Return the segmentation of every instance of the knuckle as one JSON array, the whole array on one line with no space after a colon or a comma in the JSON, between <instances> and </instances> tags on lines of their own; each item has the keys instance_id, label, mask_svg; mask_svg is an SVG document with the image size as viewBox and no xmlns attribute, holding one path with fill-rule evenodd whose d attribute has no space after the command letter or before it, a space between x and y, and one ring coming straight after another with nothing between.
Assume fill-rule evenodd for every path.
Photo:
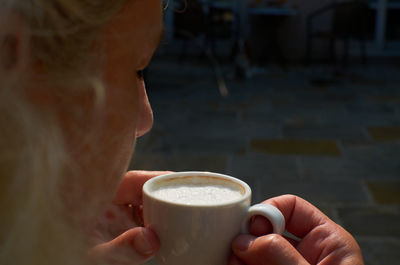
<instances>
[{"instance_id":1,"label":"knuckle","mask_svg":"<svg viewBox=\"0 0 400 265\"><path fill-rule=\"evenodd\" d=\"M257 250L262 252L267 255L271 253L271 254L276 252L282 246L282 242L283 238L280 235L276 234L268 234L270 235L263 236L256 240L258 246Z\"/></svg>"}]
</instances>

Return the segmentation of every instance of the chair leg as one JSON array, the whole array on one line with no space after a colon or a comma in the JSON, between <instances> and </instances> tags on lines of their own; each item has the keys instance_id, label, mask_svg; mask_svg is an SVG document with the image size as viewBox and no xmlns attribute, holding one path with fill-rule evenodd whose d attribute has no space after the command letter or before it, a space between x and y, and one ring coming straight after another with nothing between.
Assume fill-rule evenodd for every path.
<instances>
[{"instance_id":1,"label":"chair leg","mask_svg":"<svg viewBox=\"0 0 400 265\"><path fill-rule=\"evenodd\" d=\"M278 42L277 37L276 37L271 40L271 43L273 50L277 52L278 59L280 64L282 68L286 70L287 68L287 61L285 56L281 48L281 47ZM276 31L274 35L275 36L277 36L278 35Z\"/></svg>"},{"instance_id":2,"label":"chair leg","mask_svg":"<svg viewBox=\"0 0 400 265\"><path fill-rule=\"evenodd\" d=\"M185 60L187 53L188 40L186 39L183 40L183 45L181 53L179 56L179 62L183 62Z\"/></svg>"},{"instance_id":3,"label":"chair leg","mask_svg":"<svg viewBox=\"0 0 400 265\"><path fill-rule=\"evenodd\" d=\"M349 39L347 38L343 40L343 66L346 67L348 66L349 48Z\"/></svg>"},{"instance_id":4,"label":"chair leg","mask_svg":"<svg viewBox=\"0 0 400 265\"><path fill-rule=\"evenodd\" d=\"M306 48L305 61L306 65L310 65L311 63L312 57L311 59L312 45L312 40L310 36L308 36L306 42Z\"/></svg>"},{"instance_id":5,"label":"chair leg","mask_svg":"<svg viewBox=\"0 0 400 265\"><path fill-rule=\"evenodd\" d=\"M362 64L365 65L367 64L366 55L366 44L364 39L361 39L360 42L360 48L361 56Z\"/></svg>"},{"instance_id":6,"label":"chair leg","mask_svg":"<svg viewBox=\"0 0 400 265\"><path fill-rule=\"evenodd\" d=\"M336 40L333 38L331 38L329 44L330 54L330 58L331 64L332 62L335 66L336 64Z\"/></svg>"}]
</instances>

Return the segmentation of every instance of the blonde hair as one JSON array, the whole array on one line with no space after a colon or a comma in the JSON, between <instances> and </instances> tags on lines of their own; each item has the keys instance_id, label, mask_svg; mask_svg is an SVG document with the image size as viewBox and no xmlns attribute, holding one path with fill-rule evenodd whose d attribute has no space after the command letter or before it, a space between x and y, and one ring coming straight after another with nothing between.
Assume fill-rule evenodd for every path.
<instances>
[{"instance_id":1,"label":"blonde hair","mask_svg":"<svg viewBox=\"0 0 400 265\"><path fill-rule=\"evenodd\" d=\"M79 197L79 187L73 187L67 191L75 194L66 194L60 191L65 182L65 175L71 171L70 159L67 154L58 122L52 113L33 107L20 93L24 80L14 80L9 83L9 78L5 78L6 73L0 69L0 264L14 265L33 264L49 265L54 264L83 264L86 251L86 239L83 233L84 228L75 219L73 211L65 202L65 197L72 198L68 203L74 204L74 196ZM94 75L88 70L87 65L93 55L90 51L101 25L107 22L124 4L124 0L0 0L0 10L3 17L0 21L0 28L7 25L7 14L15 12L22 16L28 30L32 59L40 64L43 75L50 76L62 83L72 80L95 80ZM72 183L76 179L90 176L74 176L69 179Z\"/></svg>"}]
</instances>

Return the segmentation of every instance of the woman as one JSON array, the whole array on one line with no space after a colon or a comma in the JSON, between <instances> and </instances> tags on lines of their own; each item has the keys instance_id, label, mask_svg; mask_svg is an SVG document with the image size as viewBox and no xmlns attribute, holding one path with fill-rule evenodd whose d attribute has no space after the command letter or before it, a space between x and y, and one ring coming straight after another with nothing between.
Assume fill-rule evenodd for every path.
<instances>
[{"instance_id":1,"label":"woman","mask_svg":"<svg viewBox=\"0 0 400 265\"><path fill-rule=\"evenodd\" d=\"M87 256L87 250L94 242L100 243L92 229L98 221L96 214L110 202L128 166L136 138L147 132L152 127L152 112L147 98L141 73L148 63L158 43L162 29L162 3L158 0L115 0L111 1L87 0L30 0L16 1L1 0L0 9L1 64L0 70L1 94L0 98L1 132L1 173L0 264L83 264ZM142 248L148 240L156 250L158 242L150 230L138 228L118 239L129 243L136 238ZM122 245L118 240L111 244L98 246L89 257L95 256L100 252L113 252L112 245ZM145 250L148 256L136 258L141 262L150 256Z\"/></svg>"},{"instance_id":2,"label":"woman","mask_svg":"<svg viewBox=\"0 0 400 265\"><path fill-rule=\"evenodd\" d=\"M161 37L162 27L162 4L159 0L0 0L0 213L0 264L141 264L155 254L159 246L158 238L149 228L135 227L130 219L141 204L141 187L146 180L163 172L132 171L125 174L137 138L146 133L152 127L152 112L146 94L141 72L149 62ZM306 238L312 232L315 240L326 239L321 258L332 257L332 261L350 260L355 264L361 264L362 260L359 248L351 236L308 204L297 197L285 196L269 201L281 209L295 233L301 227L299 236ZM230 264L289 264L288 262L314 262L309 258L321 253L320 246L314 246L308 257L298 246L305 248L310 245L294 243L275 235L268 235L268 224L262 219L255 219L251 230L255 236L242 235L233 242L233 255ZM313 232L317 227L321 227L321 233ZM304 223L295 222L301 216Z\"/></svg>"}]
</instances>

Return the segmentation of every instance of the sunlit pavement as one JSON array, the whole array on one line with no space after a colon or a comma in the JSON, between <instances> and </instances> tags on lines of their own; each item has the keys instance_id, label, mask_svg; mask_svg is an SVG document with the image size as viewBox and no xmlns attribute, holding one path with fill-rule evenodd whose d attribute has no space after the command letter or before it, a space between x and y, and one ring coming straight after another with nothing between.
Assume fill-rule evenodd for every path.
<instances>
[{"instance_id":1,"label":"sunlit pavement","mask_svg":"<svg viewBox=\"0 0 400 265\"><path fill-rule=\"evenodd\" d=\"M253 203L275 196L289 193L298 195L308 200L353 234L361 246L367 265L398 264L400 256L400 69L393 66L355 66L338 71L329 66L289 67L286 71L274 65L260 70L251 78L245 81L234 80L233 69L229 66L222 67L229 94L222 97L218 87L213 67L207 63L197 64L156 58L149 68L147 79L149 97L153 107L155 120L153 130L139 140L131 168L154 170L204 170L225 173L244 180L253 188Z\"/></svg>"}]
</instances>

